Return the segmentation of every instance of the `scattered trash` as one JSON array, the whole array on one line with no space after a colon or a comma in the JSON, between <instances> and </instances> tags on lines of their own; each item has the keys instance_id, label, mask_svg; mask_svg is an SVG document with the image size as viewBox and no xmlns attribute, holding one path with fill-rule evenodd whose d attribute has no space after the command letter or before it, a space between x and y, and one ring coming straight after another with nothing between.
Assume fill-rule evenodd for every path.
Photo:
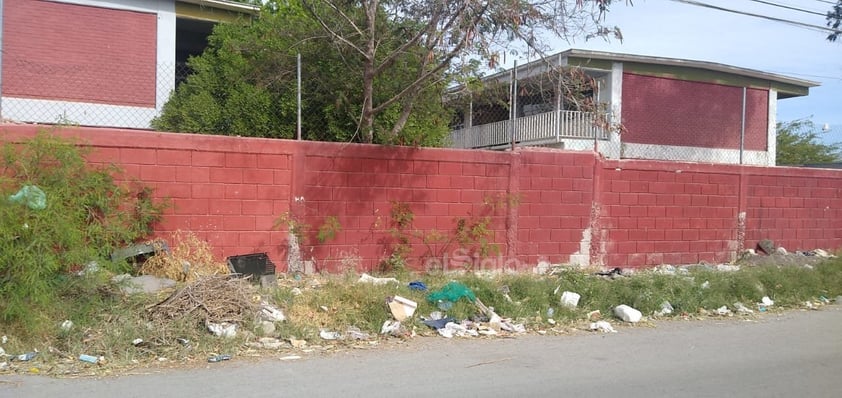
<instances>
[{"instance_id":1,"label":"scattered trash","mask_svg":"<svg viewBox=\"0 0 842 398\"><path fill-rule=\"evenodd\" d=\"M774 301L769 298L768 296L764 296L761 300L761 304L767 307L770 307L774 305Z\"/></svg>"},{"instance_id":2,"label":"scattered trash","mask_svg":"<svg viewBox=\"0 0 842 398\"><path fill-rule=\"evenodd\" d=\"M137 338L133 340L132 343L133 346L138 346L140 345L145 341L141 338Z\"/></svg>"},{"instance_id":3,"label":"scattered trash","mask_svg":"<svg viewBox=\"0 0 842 398\"><path fill-rule=\"evenodd\" d=\"M727 306L722 306L720 307L714 311L717 315L724 316L731 315L732 313L730 309L729 310Z\"/></svg>"},{"instance_id":4,"label":"scattered trash","mask_svg":"<svg viewBox=\"0 0 842 398\"><path fill-rule=\"evenodd\" d=\"M322 305L319 307L322 311L326 312L329 312L329 308L327 306Z\"/></svg>"},{"instance_id":5,"label":"scattered trash","mask_svg":"<svg viewBox=\"0 0 842 398\"><path fill-rule=\"evenodd\" d=\"M275 276L276 268L274 263L270 260L266 252L231 256L227 257L227 264L230 273L244 277L250 277L251 283L271 286L278 284ZM268 275L272 277L268 278L263 277Z\"/></svg>"},{"instance_id":6,"label":"scattered trash","mask_svg":"<svg viewBox=\"0 0 842 398\"><path fill-rule=\"evenodd\" d=\"M819 296L819 301L823 304L830 304L830 300L824 296Z\"/></svg>"},{"instance_id":7,"label":"scattered trash","mask_svg":"<svg viewBox=\"0 0 842 398\"><path fill-rule=\"evenodd\" d=\"M546 313L548 318L552 318L553 317L555 313L555 309L551 307L549 308L548 308Z\"/></svg>"},{"instance_id":8,"label":"scattered trash","mask_svg":"<svg viewBox=\"0 0 842 398\"><path fill-rule=\"evenodd\" d=\"M346 333L348 337L349 338L353 340L367 340L371 337L368 333L362 332L359 328L355 327L349 327L349 328Z\"/></svg>"},{"instance_id":9,"label":"scattered trash","mask_svg":"<svg viewBox=\"0 0 842 398\"><path fill-rule=\"evenodd\" d=\"M67 332L71 330L74 324L73 323L71 320L64 320L60 325L60 330Z\"/></svg>"},{"instance_id":10,"label":"scattered trash","mask_svg":"<svg viewBox=\"0 0 842 398\"><path fill-rule=\"evenodd\" d=\"M526 331L524 324L516 324L512 323L510 319L501 319L500 328L502 330L514 333L525 333Z\"/></svg>"},{"instance_id":11,"label":"scattered trash","mask_svg":"<svg viewBox=\"0 0 842 398\"><path fill-rule=\"evenodd\" d=\"M777 247L775 250L775 254L782 255L787 255L788 253L788 251L783 247Z\"/></svg>"},{"instance_id":12,"label":"scattered trash","mask_svg":"<svg viewBox=\"0 0 842 398\"><path fill-rule=\"evenodd\" d=\"M570 308L576 308L581 297L579 294L572 292L568 291L564 291L561 296L560 305Z\"/></svg>"},{"instance_id":13,"label":"scattered trash","mask_svg":"<svg viewBox=\"0 0 842 398\"><path fill-rule=\"evenodd\" d=\"M539 261L537 265L533 268L533 273L537 274L538 275L543 275L548 273L551 268L551 264L549 262L545 261Z\"/></svg>"},{"instance_id":14,"label":"scattered trash","mask_svg":"<svg viewBox=\"0 0 842 398\"><path fill-rule=\"evenodd\" d=\"M325 340L338 340L342 338L341 334L338 332L333 331L321 330L319 334L320 338L321 338Z\"/></svg>"},{"instance_id":15,"label":"scattered trash","mask_svg":"<svg viewBox=\"0 0 842 398\"><path fill-rule=\"evenodd\" d=\"M93 364L97 364L99 362L99 358L95 356L83 354L81 354L78 359L81 361Z\"/></svg>"},{"instance_id":16,"label":"scattered trash","mask_svg":"<svg viewBox=\"0 0 842 398\"><path fill-rule=\"evenodd\" d=\"M281 322L286 320L285 316L281 310L271 305L264 301L261 301L261 309L260 316L264 319L268 321L277 322Z\"/></svg>"},{"instance_id":17,"label":"scattered trash","mask_svg":"<svg viewBox=\"0 0 842 398\"><path fill-rule=\"evenodd\" d=\"M421 281L414 281L409 283L408 287L412 290L419 291L427 291L427 286Z\"/></svg>"},{"instance_id":18,"label":"scattered trash","mask_svg":"<svg viewBox=\"0 0 842 398\"><path fill-rule=\"evenodd\" d=\"M400 333L401 325L400 321L388 320L384 322L381 328L381 334L388 335L399 335Z\"/></svg>"},{"instance_id":19,"label":"scattered trash","mask_svg":"<svg viewBox=\"0 0 842 398\"><path fill-rule=\"evenodd\" d=\"M2 362L0 362L0 370L5 370L9 368L9 366L8 362L4 361Z\"/></svg>"},{"instance_id":20,"label":"scattered trash","mask_svg":"<svg viewBox=\"0 0 842 398\"><path fill-rule=\"evenodd\" d=\"M596 321L600 319L601 319L601 312L598 310L593 310L595 311L590 311L587 315L589 320L592 321Z\"/></svg>"},{"instance_id":21,"label":"scattered trash","mask_svg":"<svg viewBox=\"0 0 842 398\"><path fill-rule=\"evenodd\" d=\"M550 318L548 318L547 321L550 325L555 325L556 323L556 321L554 319Z\"/></svg>"},{"instance_id":22,"label":"scattered trash","mask_svg":"<svg viewBox=\"0 0 842 398\"><path fill-rule=\"evenodd\" d=\"M294 360L298 360L302 358L301 356L295 355L288 355L290 356L285 356L280 358L280 360L285 361Z\"/></svg>"},{"instance_id":23,"label":"scattered trash","mask_svg":"<svg viewBox=\"0 0 842 398\"><path fill-rule=\"evenodd\" d=\"M24 185L18 192L8 197L8 200L13 203L19 204L23 204L33 210L42 210L46 208L46 194L39 187L32 185Z\"/></svg>"},{"instance_id":24,"label":"scattered trash","mask_svg":"<svg viewBox=\"0 0 842 398\"><path fill-rule=\"evenodd\" d=\"M291 337L288 339L293 348L299 349L305 347L307 344L306 340L301 340L294 337Z\"/></svg>"},{"instance_id":25,"label":"scattered trash","mask_svg":"<svg viewBox=\"0 0 842 398\"><path fill-rule=\"evenodd\" d=\"M708 281L706 281L702 283L701 286L702 289L708 289L710 286L710 282Z\"/></svg>"},{"instance_id":26,"label":"scattered trash","mask_svg":"<svg viewBox=\"0 0 842 398\"><path fill-rule=\"evenodd\" d=\"M805 300L804 305L807 309L817 309L811 301L806 301Z\"/></svg>"},{"instance_id":27,"label":"scattered trash","mask_svg":"<svg viewBox=\"0 0 842 398\"><path fill-rule=\"evenodd\" d=\"M456 318L447 317L445 318L433 319L429 319L423 320L424 324L434 329L440 329L445 327L447 323L454 322L456 321Z\"/></svg>"},{"instance_id":28,"label":"scattered trash","mask_svg":"<svg viewBox=\"0 0 842 398\"><path fill-rule=\"evenodd\" d=\"M460 337L476 337L479 335L477 331L472 329L469 329L464 325L453 322L448 322L444 328L437 329L438 333L443 337L447 338L451 338L455 336Z\"/></svg>"},{"instance_id":29,"label":"scattered trash","mask_svg":"<svg viewBox=\"0 0 842 398\"><path fill-rule=\"evenodd\" d=\"M290 290L290 292L293 296L297 296L302 294L302 292L300 288L294 288Z\"/></svg>"},{"instance_id":30,"label":"scattered trash","mask_svg":"<svg viewBox=\"0 0 842 398\"><path fill-rule=\"evenodd\" d=\"M2 335L4 336L0 337L0 344L6 344L8 341L8 339L6 335Z\"/></svg>"},{"instance_id":31,"label":"scattered trash","mask_svg":"<svg viewBox=\"0 0 842 398\"><path fill-rule=\"evenodd\" d=\"M468 287L461 283L453 281L447 284L440 290L432 292L427 296L427 300L432 303L436 303L440 301L445 302L443 301L455 302L464 297L473 302L477 299L475 295Z\"/></svg>"},{"instance_id":32,"label":"scattered trash","mask_svg":"<svg viewBox=\"0 0 842 398\"><path fill-rule=\"evenodd\" d=\"M374 277L366 273L363 273L358 280L357 283L369 283L375 285L384 285L390 283L401 283L395 278L380 278Z\"/></svg>"},{"instance_id":33,"label":"scattered trash","mask_svg":"<svg viewBox=\"0 0 842 398\"><path fill-rule=\"evenodd\" d=\"M642 318L641 312L627 305L622 304L614 308L614 314L625 322L635 323L639 322Z\"/></svg>"},{"instance_id":34,"label":"scattered trash","mask_svg":"<svg viewBox=\"0 0 842 398\"><path fill-rule=\"evenodd\" d=\"M449 301L438 301L437 304L437 308L438 308L443 311L447 311L451 309L453 305L453 302Z\"/></svg>"},{"instance_id":35,"label":"scattered trash","mask_svg":"<svg viewBox=\"0 0 842 398\"><path fill-rule=\"evenodd\" d=\"M29 361L36 357L37 356L37 352L29 352L23 354L17 355L17 356L13 358L18 361Z\"/></svg>"},{"instance_id":36,"label":"scattered trash","mask_svg":"<svg viewBox=\"0 0 842 398\"><path fill-rule=\"evenodd\" d=\"M734 303L734 309L735 307L737 313L740 314L752 314L755 312L754 311L746 307L743 303L739 302L735 302L737 303Z\"/></svg>"},{"instance_id":37,"label":"scattered trash","mask_svg":"<svg viewBox=\"0 0 842 398\"><path fill-rule=\"evenodd\" d=\"M208 330L218 337L232 338L236 336L237 332L237 324L229 323L226 322L220 323L207 322L206 327L207 325Z\"/></svg>"},{"instance_id":38,"label":"scattered trash","mask_svg":"<svg viewBox=\"0 0 842 398\"><path fill-rule=\"evenodd\" d=\"M719 264L715 267L717 271L726 272L735 272L740 270L740 266L736 265L724 264Z\"/></svg>"},{"instance_id":39,"label":"scattered trash","mask_svg":"<svg viewBox=\"0 0 842 398\"><path fill-rule=\"evenodd\" d=\"M659 273L660 274L671 275L675 275L676 273L676 267L673 266L668 264L663 264L663 265L656 267L655 272Z\"/></svg>"},{"instance_id":40,"label":"scattered trash","mask_svg":"<svg viewBox=\"0 0 842 398\"><path fill-rule=\"evenodd\" d=\"M222 355L218 355L212 356L208 358L208 362L213 363L224 361L226 361L232 359L232 356L228 354L224 354Z\"/></svg>"},{"instance_id":41,"label":"scattered trash","mask_svg":"<svg viewBox=\"0 0 842 398\"><path fill-rule=\"evenodd\" d=\"M499 290L503 295L509 303L512 303L513 301L509 295L510 291L508 285L504 285L500 287Z\"/></svg>"},{"instance_id":42,"label":"scattered trash","mask_svg":"<svg viewBox=\"0 0 842 398\"><path fill-rule=\"evenodd\" d=\"M395 319L399 321L403 321L413 315L416 309L418 304L414 301L405 298L400 296L395 296L386 300L388 300L388 305L392 314Z\"/></svg>"},{"instance_id":43,"label":"scattered trash","mask_svg":"<svg viewBox=\"0 0 842 398\"><path fill-rule=\"evenodd\" d=\"M749 256L756 256L757 254L755 250L750 248L745 250L744 250L743 254Z\"/></svg>"},{"instance_id":44,"label":"scattered trash","mask_svg":"<svg viewBox=\"0 0 842 398\"><path fill-rule=\"evenodd\" d=\"M609 322L605 321L598 321L590 324L590 330L595 331L600 331L604 333L618 333Z\"/></svg>"},{"instance_id":45,"label":"scattered trash","mask_svg":"<svg viewBox=\"0 0 842 398\"><path fill-rule=\"evenodd\" d=\"M658 316L663 316L668 315L673 313L674 309L674 308L668 301L664 301L661 305L661 309L655 313Z\"/></svg>"},{"instance_id":46,"label":"scattered trash","mask_svg":"<svg viewBox=\"0 0 842 398\"><path fill-rule=\"evenodd\" d=\"M609 271L597 272L596 275L609 277L613 279L617 277L621 277L624 276L622 270L619 268L613 268L613 269Z\"/></svg>"},{"instance_id":47,"label":"scattered trash","mask_svg":"<svg viewBox=\"0 0 842 398\"><path fill-rule=\"evenodd\" d=\"M176 338L176 341L183 346L190 348L191 344L190 340L185 338Z\"/></svg>"},{"instance_id":48,"label":"scattered trash","mask_svg":"<svg viewBox=\"0 0 842 398\"><path fill-rule=\"evenodd\" d=\"M267 349L272 349L276 350L281 348L285 344L277 338L267 337L259 338L258 341L262 348Z\"/></svg>"},{"instance_id":49,"label":"scattered trash","mask_svg":"<svg viewBox=\"0 0 842 398\"><path fill-rule=\"evenodd\" d=\"M816 249L811 252L816 256L824 258L832 258L836 257L836 256L822 249Z\"/></svg>"}]
</instances>

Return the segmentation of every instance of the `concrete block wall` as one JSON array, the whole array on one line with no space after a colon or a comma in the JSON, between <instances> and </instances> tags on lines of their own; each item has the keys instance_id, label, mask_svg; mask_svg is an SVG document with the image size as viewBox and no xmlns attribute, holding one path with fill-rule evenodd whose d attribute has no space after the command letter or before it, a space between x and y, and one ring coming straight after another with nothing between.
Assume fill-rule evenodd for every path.
<instances>
[{"instance_id":1,"label":"concrete block wall","mask_svg":"<svg viewBox=\"0 0 842 398\"><path fill-rule=\"evenodd\" d=\"M53 133L78 139L80 143L91 147L90 162L101 164L113 163L124 168L127 179L135 178L156 189L155 194L172 202L162 222L155 229L163 237L176 230L190 231L209 242L220 257L266 251L277 265L285 267L288 232L275 226L281 215L303 225L302 255L316 260L316 269L335 272L354 265L358 270L372 270L390 254L394 243L390 213L394 202L405 203L413 215L411 268L420 269L431 266L457 268L473 262L483 268L529 269L539 260L561 263L597 264L612 267L636 267L699 262L722 262L732 260L742 248L754 247L759 239L770 238L792 250L842 248L842 171L809 169L756 167L635 160L604 160L588 152L523 149L513 152L413 148L164 133L116 129L64 128ZM423 244L420 237L434 230L450 235L458 218L489 217L489 232L499 251L479 262L472 250L457 250L459 245ZM0 141L20 142L44 128L27 125L0 125ZM319 243L316 232L328 217L336 217L341 228L333 239Z\"/></svg>"}]
</instances>

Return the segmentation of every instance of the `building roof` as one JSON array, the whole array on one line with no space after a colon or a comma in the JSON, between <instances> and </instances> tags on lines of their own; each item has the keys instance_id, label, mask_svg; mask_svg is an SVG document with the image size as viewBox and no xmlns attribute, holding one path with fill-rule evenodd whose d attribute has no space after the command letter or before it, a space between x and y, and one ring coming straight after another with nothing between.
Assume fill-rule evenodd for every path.
<instances>
[{"instance_id":1,"label":"building roof","mask_svg":"<svg viewBox=\"0 0 842 398\"><path fill-rule=\"evenodd\" d=\"M713 62L631 54L575 49L569 49L550 56L518 66L518 75L526 77L545 69L547 64L576 66L593 70L611 71L611 64L615 62L623 63L625 71L685 79L751 87L764 87L777 89L779 98L784 98L807 95L810 87L820 86L818 82ZM504 71L485 77L486 80L508 81L510 71Z\"/></svg>"},{"instance_id":2,"label":"building roof","mask_svg":"<svg viewBox=\"0 0 842 398\"><path fill-rule=\"evenodd\" d=\"M750 69L712 62L662 57L617 53L576 49L570 49L559 53L568 57L598 59L619 62L631 62L658 65L675 66L702 69L717 72L721 72L748 77L766 80L799 86L806 88L820 86L818 82Z\"/></svg>"},{"instance_id":3,"label":"building roof","mask_svg":"<svg viewBox=\"0 0 842 398\"><path fill-rule=\"evenodd\" d=\"M259 6L226 0L177 0L178 2L192 4L200 6L249 14L255 14L259 12L260 8Z\"/></svg>"}]
</instances>

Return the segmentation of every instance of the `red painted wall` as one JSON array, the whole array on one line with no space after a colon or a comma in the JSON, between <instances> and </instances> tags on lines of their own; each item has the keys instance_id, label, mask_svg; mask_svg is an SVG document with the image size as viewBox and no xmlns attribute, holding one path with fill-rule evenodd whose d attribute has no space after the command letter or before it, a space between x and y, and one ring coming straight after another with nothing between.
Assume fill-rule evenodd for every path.
<instances>
[{"instance_id":1,"label":"red painted wall","mask_svg":"<svg viewBox=\"0 0 842 398\"><path fill-rule=\"evenodd\" d=\"M5 0L3 4L3 32L2 95L11 97L84 102L149 107L155 107L156 93L157 15L153 14L35 0Z\"/></svg>"},{"instance_id":2,"label":"red painted wall","mask_svg":"<svg viewBox=\"0 0 842 398\"><path fill-rule=\"evenodd\" d=\"M76 137L93 148L89 162L120 164L128 175L155 187L157 196L171 198L172 206L157 229L159 236L178 230L191 231L209 242L220 257L266 251L277 265L285 265L287 232L272 227L279 216L286 213L308 226L302 253L315 258L319 270L338 271L355 262L359 270L371 270L391 252L390 213L393 201L407 203L414 216L412 232L453 231L456 219L489 216L488 229L500 251L474 264L481 267L527 269L541 259L563 264L574 254L590 255L591 260L612 267L627 267L729 261L744 247L754 247L760 239L770 238L792 250L842 248L842 171L792 168L774 168L635 160L604 160L585 152L525 149L513 152L413 148L163 133L110 129L76 128L56 131L63 136ZM457 245L424 245L414 238L412 268L437 266L460 267L473 261L473 253L456 251ZM33 136L40 127L27 125L0 126L0 138L14 142ZM337 217L342 228L334 239L320 244L315 235L327 216ZM499 204L493 210L485 204Z\"/></svg>"},{"instance_id":3,"label":"red painted wall","mask_svg":"<svg viewBox=\"0 0 842 398\"><path fill-rule=\"evenodd\" d=\"M623 78L622 111L622 123L626 130L623 134L623 142L645 144L687 146L711 148L739 149L742 111L742 88L722 85L624 73ZM745 149L765 151L767 147L768 90L748 89L746 97L746 124Z\"/></svg>"}]
</instances>

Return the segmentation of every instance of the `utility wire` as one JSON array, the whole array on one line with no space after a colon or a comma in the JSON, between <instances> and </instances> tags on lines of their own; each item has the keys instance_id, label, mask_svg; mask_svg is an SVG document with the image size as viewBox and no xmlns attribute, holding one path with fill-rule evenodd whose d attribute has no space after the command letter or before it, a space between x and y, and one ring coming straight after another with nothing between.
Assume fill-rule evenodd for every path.
<instances>
[{"instance_id":1,"label":"utility wire","mask_svg":"<svg viewBox=\"0 0 842 398\"><path fill-rule=\"evenodd\" d=\"M828 32L835 34L841 34L842 30L806 23L759 14L736 10L690 0L670 0L672 1L721 11L759 18L789 24L796 26Z\"/></svg>"},{"instance_id":2,"label":"utility wire","mask_svg":"<svg viewBox=\"0 0 842 398\"><path fill-rule=\"evenodd\" d=\"M827 15L825 13L817 12L796 7L777 3L767 1L759 0L748 0L754 2L763 4L782 8L801 12L814 15L822 16L823 17Z\"/></svg>"},{"instance_id":3,"label":"utility wire","mask_svg":"<svg viewBox=\"0 0 842 398\"><path fill-rule=\"evenodd\" d=\"M838 3L833 1L820 0L816 0L819 2L828 4L835 5Z\"/></svg>"}]
</instances>

